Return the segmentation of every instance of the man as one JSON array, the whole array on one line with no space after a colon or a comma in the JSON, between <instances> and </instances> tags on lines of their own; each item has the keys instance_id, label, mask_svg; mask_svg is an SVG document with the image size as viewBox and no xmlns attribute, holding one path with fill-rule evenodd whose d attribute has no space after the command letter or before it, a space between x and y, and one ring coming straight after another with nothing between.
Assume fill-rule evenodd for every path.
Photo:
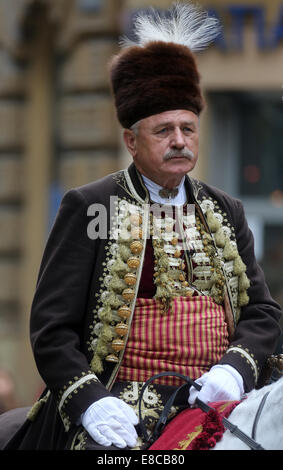
<instances>
[{"instance_id":1,"label":"man","mask_svg":"<svg viewBox=\"0 0 283 470\"><path fill-rule=\"evenodd\" d=\"M142 384L153 375L160 372L179 372L199 381L202 387L198 397L207 402L222 400L238 400L248 391L260 384L260 377L267 357L274 351L279 334L278 319L280 315L279 307L271 298L261 270L255 261L252 235L248 228L241 202L216 189L187 176L197 163L199 135L199 117L204 105L193 51L203 48L218 32L216 22L190 4L174 7L169 18L140 16L135 24L140 43L129 45L112 60L110 67L111 80L119 120L124 130L124 141L134 161L129 168L82 187L69 191L64 197L44 253L31 313L31 341L38 368L46 384L46 390L31 410L28 419L6 448L37 449L75 448L98 449L143 448L145 444L137 434L137 403ZM152 430L170 393L181 383L177 377L167 376L152 384L143 398L142 413L148 429ZM198 392L189 390L180 397L177 407L194 403ZM95 216L100 207L105 208L106 219L99 228ZM106 226L109 230L106 237L101 234Z\"/></svg>"}]
</instances>

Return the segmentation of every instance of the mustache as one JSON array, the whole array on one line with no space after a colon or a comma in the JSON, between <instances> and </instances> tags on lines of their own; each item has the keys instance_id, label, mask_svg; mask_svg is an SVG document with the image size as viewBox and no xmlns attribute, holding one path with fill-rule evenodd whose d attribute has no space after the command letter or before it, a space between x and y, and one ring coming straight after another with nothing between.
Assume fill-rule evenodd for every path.
<instances>
[{"instance_id":1,"label":"mustache","mask_svg":"<svg viewBox=\"0 0 283 470\"><path fill-rule=\"evenodd\" d=\"M190 160L194 159L194 155L192 151L184 149L178 150L174 150L173 149L169 151L163 156L164 161L167 161L174 158L175 157L181 157L186 158L189 160Z\"/></svg>"}]
</instances>

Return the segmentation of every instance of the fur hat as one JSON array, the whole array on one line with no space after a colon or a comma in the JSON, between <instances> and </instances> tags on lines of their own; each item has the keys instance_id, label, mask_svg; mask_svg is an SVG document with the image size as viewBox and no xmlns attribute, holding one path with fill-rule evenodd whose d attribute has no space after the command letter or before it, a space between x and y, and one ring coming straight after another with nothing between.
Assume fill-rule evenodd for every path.
<instances>
[{"instance_id":1,"label":"fur hat","mask_svg":"<svg viewBox=\"0 0 283 470\"><path fill-rule=\"evenodd\" d=\"M182 109L189 110L199 115L205 105L200 88L200 76L198 71L194 52L205 48L219 33L218 19L210 17L206 12L189 3L190 4L175 4L169 12L168 17L162 16L152 9L152 15L144 14L137 15L134 25L134 31L139 41L133 42L124 37L121 43L124 49L110 61L110 78L115 101L118 119L124 128L129 128L136 122L149 116L171 110Z\"/></svg>"}]
</instances>

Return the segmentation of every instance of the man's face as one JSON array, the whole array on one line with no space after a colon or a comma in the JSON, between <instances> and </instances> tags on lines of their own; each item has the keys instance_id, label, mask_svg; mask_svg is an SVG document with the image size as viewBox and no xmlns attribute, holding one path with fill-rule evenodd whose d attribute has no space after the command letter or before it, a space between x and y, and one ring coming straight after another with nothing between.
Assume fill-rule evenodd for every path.
<instances>
[{"instance_id":1,"label":"man's face","mask_svg":"<svg viewBox=\"0 0 283 470\"><path fill-rule=\"evenodd\" d=\"M199 123L198 116L191 111L183 110L174 110L165 112L151 116L140 121L137 136L130 130L124 130L124 139L128 149L132 155L137 169L144 175L158 184L170 188L178 185L184 175L192 170L195 166L198 155L199 131Z\"/></svg>"}]
</instances>

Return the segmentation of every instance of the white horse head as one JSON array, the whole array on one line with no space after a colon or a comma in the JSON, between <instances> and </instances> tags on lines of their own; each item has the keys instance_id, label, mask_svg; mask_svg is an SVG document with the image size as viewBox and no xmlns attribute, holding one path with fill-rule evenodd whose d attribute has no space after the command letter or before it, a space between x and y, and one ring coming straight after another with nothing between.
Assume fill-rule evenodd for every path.
<instances>
[{"instance_id":1,"label":"white horse head","mask_svg":"<svg viewBox=\"0 0 283 470\"><path fill-rule=\"evenodd\" d=\"M258 390L254 390L247 394L247 398L234 409L228 419L232 423L238 426L239 429L251 437L253 425L257 410L264 395L269 392L257 425L255 439L265 450L283 450L283 376L279 380ZM226 430L221 441L217 443L213 450L249 450L248 446L235 436L228 430Z\"/></svg>"}]
</instances>

